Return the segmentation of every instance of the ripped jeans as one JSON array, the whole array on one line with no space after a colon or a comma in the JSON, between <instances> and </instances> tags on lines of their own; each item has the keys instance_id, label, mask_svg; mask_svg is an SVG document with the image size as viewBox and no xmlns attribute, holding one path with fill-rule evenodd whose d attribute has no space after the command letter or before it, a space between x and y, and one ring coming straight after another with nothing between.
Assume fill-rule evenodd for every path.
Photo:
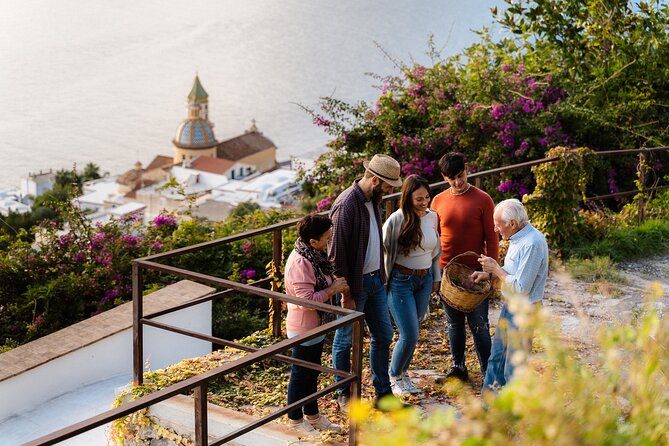
<instances>
[{"instance_id":1,"label":"ripped jeans","mask_svg":"<svg viewBox=\"0 0 669 446\"><path fill-rule=\"evenodd\" d=\"M490 333L488 313L489 305L488 299L485 299L482 303L471 312L467 313L462 312L450 306L442 300L442 304L445 310L448 324L448 333L451 351L453 366L466 370L465 361L465 352L466 332L465 319L466 319L472 333L477 354L482 373L485 377L492 344Z\"/></svg>"}]
</instances>

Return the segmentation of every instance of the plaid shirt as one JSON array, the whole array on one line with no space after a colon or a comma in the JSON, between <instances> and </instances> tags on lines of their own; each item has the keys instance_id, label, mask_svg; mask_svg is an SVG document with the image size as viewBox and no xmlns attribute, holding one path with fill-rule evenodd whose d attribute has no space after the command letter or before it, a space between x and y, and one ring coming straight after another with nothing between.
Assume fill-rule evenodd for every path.
<instances>
[{"instance_id":1,"label":"plaid shirt","mask_svg":"<svg viewBox=\"0 0 669 446\"><path fill-rule=\"evenodd\" d=\"M346 278L351 291L351 295L355 300L362 290L363 278L363 268L369 236L370 226L369 213L365 205L366 199L356 180L353 185L348 188L337 197L330 211L329 215L333 222L333 235L329 245L329 257L335 267L335 276ZM383 240L381 231L382 225L379 203L374 203L374 211L379 233L379 240ZM382 282L385 283L386 277L383 263L381 260L379 267ZM383 260L383 244L379 242L380 254L379 258Z\"/></svg>"}]
</instances>

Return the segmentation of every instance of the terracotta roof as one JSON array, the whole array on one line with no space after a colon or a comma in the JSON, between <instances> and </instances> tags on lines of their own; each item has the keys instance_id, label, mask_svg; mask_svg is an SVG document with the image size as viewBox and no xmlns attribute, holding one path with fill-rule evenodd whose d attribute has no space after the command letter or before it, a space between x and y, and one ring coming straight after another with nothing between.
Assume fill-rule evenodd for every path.
<instances>
[{"instance_id":1,"label":"terracotta roof","mask_svg":"<svg viewBox=\"0 0 669 446\"><path fill-rule=\"evenodd\" d=\"M150 170L160 168L171 167L174 163L173 157L169 156L157 155L148 165L145 170Z\"/></svg>"},{"instance_id":2,"label":"terracotta roof","mask_svg":"<svg viewBox=\"0 0 669 446\"><path fill-rule=\"evenodd\" d=\"M136 169L132 169L127 171L118 177L116 181L118 184L129 185L135 186L140 178L142 171Z\"/></svg>"},{"instance_id":3,"label":"terracotta roof","mask_svg":"<svg viewBox=\"0 0 669 446\"><path fill-rule=\"evenodd\" d=\"M246 157L275 147L273 142L258 132L249 132L244 134L220 143L217 148L217 157L233 161L237 161Z\"/></svg>"},{"instance_id":4,"label":"terracotta roof","mask_svg":"<svg viewBox=\"0 0 669 446\"><path fill-rule=\"evenodd\" d=\"M201 171L206 172L218 174L224 174L235 165L235 162L227 159L214 158L209 156L199 156L193 160L190 165L190 168Z\"/></svg>"},{"instance_id":5,"label":"terracotta roof","mask_svg":"<svg viewBox=\"0 0 669 446\"><path fill-rule=\"evenodd\" d=\"M165 169L174 165L173 158L165 156L157 155L145 169L141 169L141 164L135 164L135 168L128 170L117 178L116 183L128 186L133 190L156 183L165 179L167 175Z\"/></svg>"}]
</instances>

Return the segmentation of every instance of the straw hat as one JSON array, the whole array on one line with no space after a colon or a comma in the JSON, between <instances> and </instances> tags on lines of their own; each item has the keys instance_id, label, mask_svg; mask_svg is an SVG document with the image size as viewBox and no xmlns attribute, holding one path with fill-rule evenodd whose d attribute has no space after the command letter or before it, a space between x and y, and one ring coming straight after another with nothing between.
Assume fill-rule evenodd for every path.
<instances>
[{"instance_id":1,"label":"straw hat","mask_svg":"<svg viewBox=\"0 0 669 446\"><path fill-rule=\"evenodd\" d=\"M364 161L363 164L368 171L385 182L394 187L399 187L403 184L400 178L400 164L394 159L389 156L381 154L377 154L369 161Z\"/></svg>"}]
</instances>

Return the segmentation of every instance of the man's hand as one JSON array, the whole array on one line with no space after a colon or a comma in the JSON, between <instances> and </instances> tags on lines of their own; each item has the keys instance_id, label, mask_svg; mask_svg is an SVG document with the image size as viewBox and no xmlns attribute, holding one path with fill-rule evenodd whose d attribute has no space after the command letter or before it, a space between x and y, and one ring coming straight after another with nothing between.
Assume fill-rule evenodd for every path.
<instances>
[{"instance_id":1,"label":"man's hand","mask_svg":"<svg viewBox=\"0 0 669 446\"><path fill-rule=\"evenodd\" d=\"M468 281L470 280L474 283L477 284L481 282L482 281L488 281L491 279L491 275L489 273L482 271L475 271L469 276Z\"/></svg>"},{"instance_id":2,"label":"man's hand","mask_svg":"<svg viewBox=\"0 0 669 446\"><path fill-rule=\"evenodd\" d=\"M496 277L501 280L504 280L508 273L500 266L496 260L490 257L484 256L486 255L482 255L478 258L478 262L482 265L482 268L485 273L490 273L494 277Z\"/></svg>"},{"instance_id":3,"label":"man's hand","mask_svg":"<svg viewBox=\"0 0 669 446\"><path fill-rule=\"evenodd\" d=\"M440 285L441 282L433 282L432 289L432 293L434 293L439 289Z\"/></svg>"}]
</instances>

